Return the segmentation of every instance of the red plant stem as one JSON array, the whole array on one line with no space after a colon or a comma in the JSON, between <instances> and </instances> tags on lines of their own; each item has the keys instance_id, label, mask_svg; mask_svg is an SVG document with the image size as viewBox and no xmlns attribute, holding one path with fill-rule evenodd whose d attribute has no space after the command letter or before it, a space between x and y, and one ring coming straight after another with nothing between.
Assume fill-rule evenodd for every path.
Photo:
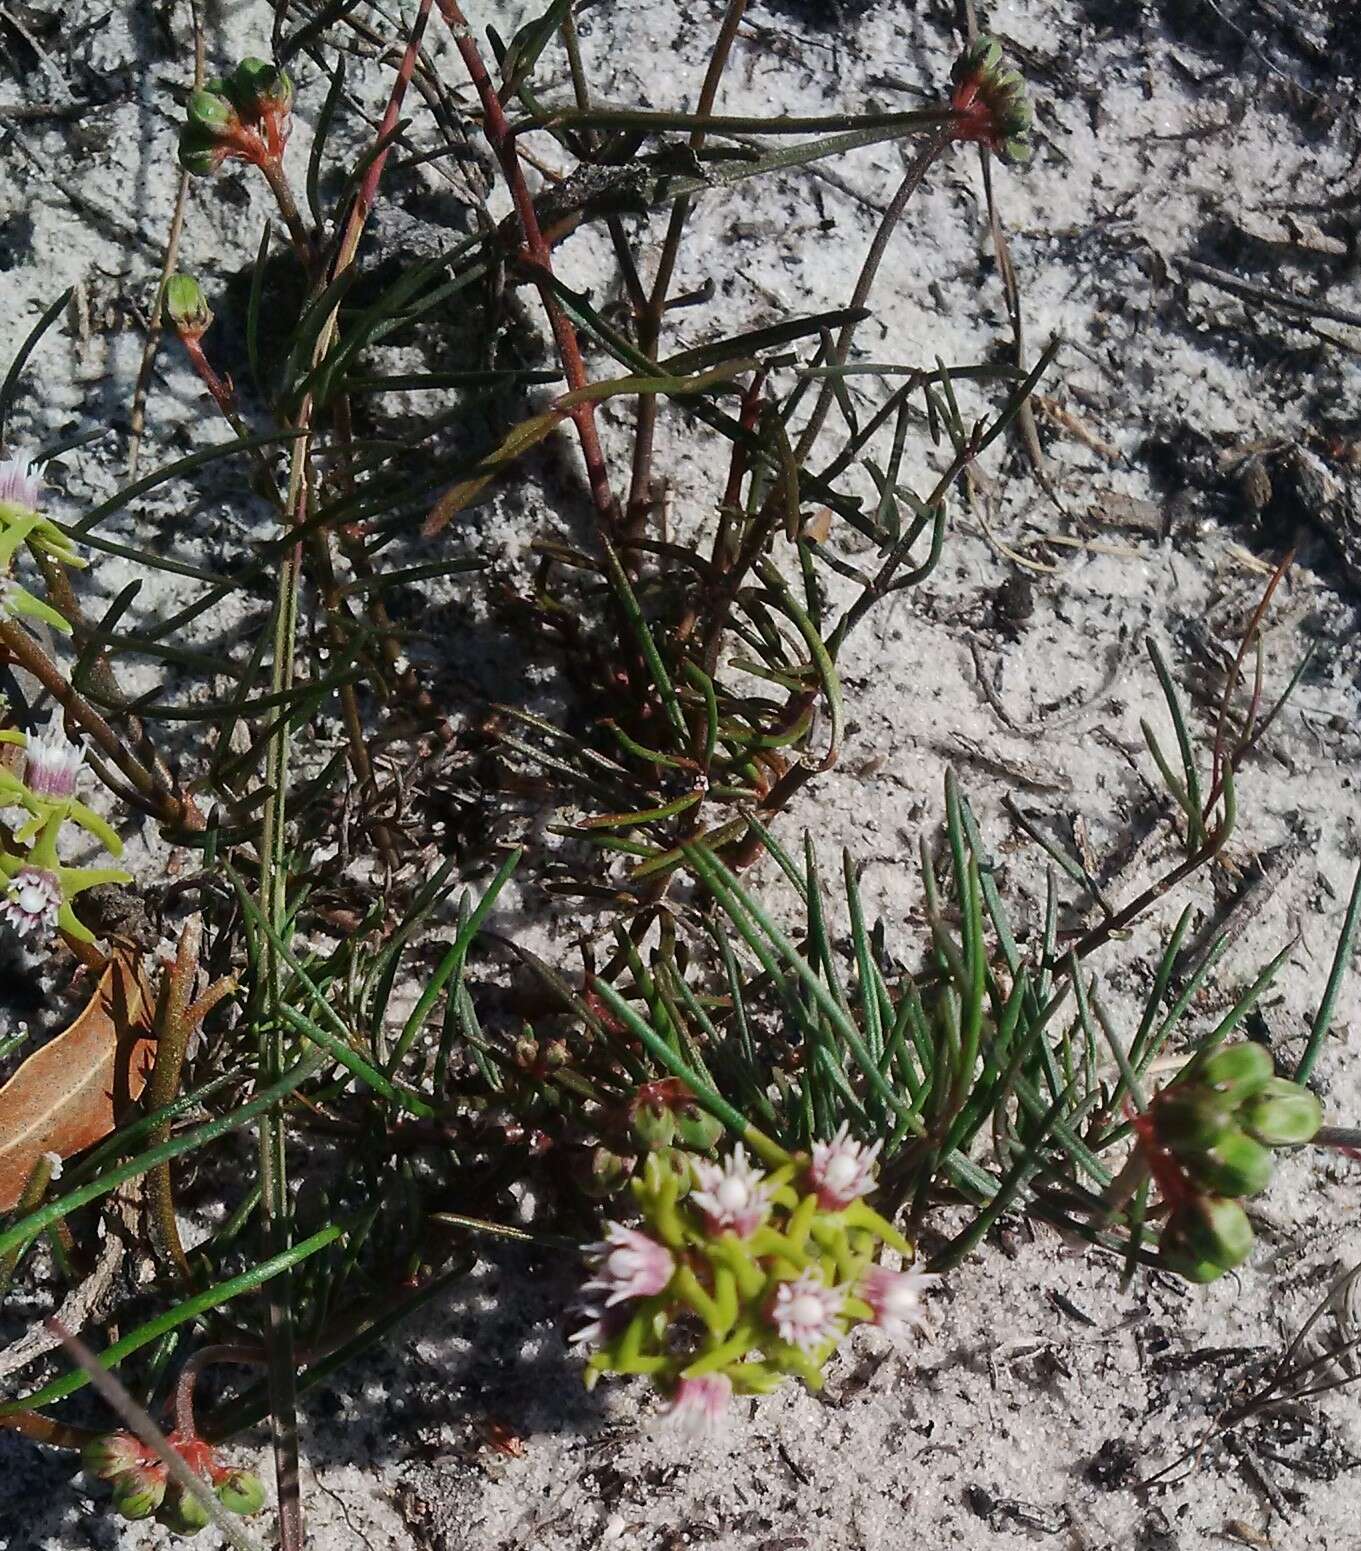
<instances>
[{"instance_id":1,"label":"red plant stem","mask_svg":"<svg viewBox=\"0 0 1361 1551\"><path fill-rule=\"evenodd\" d=\"M538 290L570 389L582 389L590 384L576 331L554 292L550 251L542 233L500 98L489 76L458 0L437 0L442 14L449 26L471 82L482 104L484 133L500 165L520 223L525 246L520 260ZM569 412L577 430L594 506L605 535L613 541L619 535L620 513L610 485L596 423L594 403L587 400L575 404Z\"/></svg>"},{"instance_id":2,"label":"red plant stem","mask_svg":"<svg viewBox=\"0 0 1361 1551\"><path fill-rule=\"evenodd\" d=\"M203 1368L219 1363L246 1366L266 1366L267 1360L262 1348L222 1344L199 1349L183 1365L178 1378L174 1395L174 1424L177 1437L186 1440L197 1440L199 1436L194 1411L194 1396L197 1379Z\"/></svg>"},{"instance_id":3,"label":"red plant stem","mask_svg":"<svg viewBox=\"0 0 1361 1551\"><path fill-rule=\"evenodd\" d=\"M182 330L179 336L190 361L205 387L225 418L236 428L238 423L235 415L234 392L231 382L219 374L208 360L201 346L200 335Z\"/></svg>"},{"instance_id":4,"label":"red plant stem","mask_svg":"<svg viewBox=\"0 0 1361 1551\"><path fill-rule=\"evenodd\" d=\"M381 144L389 138L396 127L405 93L412 76L429 16L432 0L421 0L376 138L376 143ZM360 232L376 201L377 191L391 147L389 142L370 162L348 217L345 239L342 243L336 268L337 272L346 267L352 255Z\"/></svg>"}]
</instances>

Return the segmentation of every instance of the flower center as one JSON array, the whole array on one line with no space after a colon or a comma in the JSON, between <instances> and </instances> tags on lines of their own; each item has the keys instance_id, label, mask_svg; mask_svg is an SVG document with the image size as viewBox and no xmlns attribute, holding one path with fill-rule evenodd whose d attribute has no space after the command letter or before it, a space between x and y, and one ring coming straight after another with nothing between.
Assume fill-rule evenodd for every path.
<instances>
[{"instance_id":1,"label":"flower center","mask_svg":"<svg viewBox=\"0 0 1361 1551\"><path fill-rule=\"evenodd\" d=\"M813 1294L805 1293L797 1296L791 1303L789 1309L789 1319L795 1324L805 1326L816 1326L822 1322L824 1313L821 1301Z\"/></svg>"},{"instance_id":2,"label":"flower center","mask_svg":"<svg viewBox=\"0 0 1361 1551\"><path fill-rule=\"evenodd\" d=\"M749 1195L747 1187L741 1180L728 1176L720 1184L716 1192L717 1203L726 1211L737 1211L748 1205Z\"/></svg>"}]
</instances>

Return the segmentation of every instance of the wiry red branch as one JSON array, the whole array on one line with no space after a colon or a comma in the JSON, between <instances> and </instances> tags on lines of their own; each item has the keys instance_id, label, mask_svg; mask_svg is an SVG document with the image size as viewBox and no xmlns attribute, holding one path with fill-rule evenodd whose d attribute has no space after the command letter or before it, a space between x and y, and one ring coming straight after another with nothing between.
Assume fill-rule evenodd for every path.
<instances>
[{"instance_id":1,"label":"wiry red branch","mask_svg":"<svg viewBox=\"0 0 1361 1551\"><path fill-rule=\"evenodd\" d=\"M439 8L449 26L471 82L482 104L485 137L495 154L512 197L525 242L520 261L538 290L552 330L559 356L570 389L584 388L589 381L575 328L553 291L551 253L542 233L502 103L482 59L458 0L438 0ZM592 401L576 403L569 412L578 432L593 502L606 536L614 541L619 531L619 509L610 486Z\"/></svg>"}]
</instances>

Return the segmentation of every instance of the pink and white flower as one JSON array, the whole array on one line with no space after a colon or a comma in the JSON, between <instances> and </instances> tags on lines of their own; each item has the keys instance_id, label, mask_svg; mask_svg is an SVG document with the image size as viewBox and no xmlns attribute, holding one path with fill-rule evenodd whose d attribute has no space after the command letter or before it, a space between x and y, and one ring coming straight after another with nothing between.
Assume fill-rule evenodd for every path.
<instances>
[{"instance_id":1,"label":"pink and white flower","mask_svg":"<svg viewBox=\"0 0 1361 1551\"><path fill-rule=\"evenodd\" d=\"M625 1300L656 1295L666 1287L674 1273L675 1263L669 1249L640 1231L610 1221L607 1225L606 1240L586 1247L586 1255L594 1261L595 1277L584 1285L583 1292L604 1294L604 1308L608 1309Z\"/></svg>"},{"instance_id":2,"label":"pink and white flower","mask_svg":"<svg viewBox=\"0 0 1361 1551\"><path fill-rule=\"evenodd\" d=\"M867 1193L873 1183L875 1168L882 1141L866 1146L850 1137L848 1123L844 1123L830 1142L814 1142L812 1150L812 1159L808 1169L808 1180L823 1210L832 1211L843 1209Z\"/></svg>"},{"instance_id":3,"label":"pink and white flower","mask_svg":"<svg viewBox=\"0 0 1361 1551\"><path fill-rule=\"evenodd\" d=\"M30 935L46 935L55 929L62 898L60 882L54 873L39 868L28 866L19 869L12 879L4 898L0 903L0 916L21 938Z\"/></svg>"},{"instance_id":4,"label":"pink and white flower","mask_svg":"<svg viewBox=\"0 0 1361 1551\"><path fill-rule=\"evenodd\" d=\"M29 736L25 746L24 784L34 796L60 802L73 796L84 756L82 748L68 740L55 718L43 733Z\"/></svg>"},{"instance_id":5,"label":"pink and white flower","mask_svg":"<svg viewBox=\"0 0 1361 1551\"><path fill-rule=\"evenodd\" d=\"M769 1316L781 1340L807 1353L840 1334L837 1322L844 1304L844 1295L840 1290L827 1286L818 1273L810 1268L792 1281L781 1283L776 1289Z\"/></svg>"},{"instance_id":6,"label":"pink and white flower","mask_svg":"<svg viewBox=\"0 0 1361 1551\"><path fill-rule=\"evenodd\" d=\"M712 1433L720 1427L733 1393L732 1383L725 1374L715 1373L679 1379L666 1410L667 1415L682 1434L691 1437Z\"/></svg>"},{"instance_id":7,"label":"pink and white flower","mask_svg":"<svg viewBox=\"0 0 1361 1551\"><path fill-rule=\"evenodd\" d=\"M0 460L0 506L11 505L26 511L38 511L42 481L33 468L33 455L15 452L10 458Z\"/></svg>"},{"instance_id":8,"label":"pink and white flower","mask_svg":"<svg viewBox=\"0 0 1361 1551\"><path fill-rule=\"evenodd\" d=\"M941 1278L930 1273L913 1270L895 1271L881 1265L873 1265L863 1274L857 1292L873 1311L873 1323L894 1340L904 1339L912 1328L922 1333L928 1328L923 1293Z\"/></svg>"},{"instance_id":9,"label":"pink and white flower","mask_svg":"<svg viewBox=\"0 0 1361 1551\"><path fill-rule=\"evenodd\" d=\"M769 1212L771 1188L762 1171L751 1164L740 1143L732 1155L721 1165L698 1159L693 1160L692 1167L700 1188L692 1193L690 1200L704 1213L709 1231L715 1235L729 1229L740 1238L749 1237L765 1220Z\"/></svg>"}]
</instances>

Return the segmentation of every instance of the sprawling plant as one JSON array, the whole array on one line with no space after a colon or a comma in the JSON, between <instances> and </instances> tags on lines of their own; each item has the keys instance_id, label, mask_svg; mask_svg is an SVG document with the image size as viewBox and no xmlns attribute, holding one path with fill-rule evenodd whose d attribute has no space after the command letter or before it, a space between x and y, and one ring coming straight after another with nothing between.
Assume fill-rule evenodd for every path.
<instances>
[{"instance_id":1,"label":"sprawling plant","mask_svg":"<svg viewBox=\"0 0 1361 1551\"><path fill-rule=\"evenodd\" d=\"M1334 1140L1308 1091L1356 924L1356 900L1304 1057L1288 1079L1233 1036L1275 971L1270 965L1161 1092L1145 1093L1214 959L1170 992L1190 907L1157 964L1140 1026L1123 1034L1107 1016L1087 961L1221 851L1235 823L1235 771L1277 713L1234 700L1271 591L1242 641L1204 771L1166 664L1154 648L1179 757L1147 733L1184 846L1174 869L1074 941L1059 941L1055 881L1042 920L1017 928L964 795L946 786L946 867L923 852L926 940L894 944L867 922L852 858L843 865L850 954L838 949L813 846L796 862L775 833L778 815L841 755L848 717L838 663L870 611L932 573L977 460L1016 424L1059 347L1008 362L871 363L855 353L879 272L923 180L960 145L978 148L990 208L993 158L1024 161L1032 125L1024 85L991 39L972 37L928 107L790 118L717 111L746 0L728 0L693 111L606 102L588 78L573 0L557 0L488 53L457 0L421 0L403 32L344 4L305 15L279 0L272 58L246 57L208 76L201 32L181 99L179 195L131 420L128 482L82 514L37 479L61 448L39 444L0 465L0 654L32 694L1 729L3 921L60 965L68 949L99 983L86 1013L57 1039L93 1041L126 1092L84 1091L81 1127L48 1126L9 1167L14 1218L0 1230L0 1285L28 1273L43 1245L76 1297L109 1200L140 1213L159 1279L95 1361L56 1325L31 1361L65 1344L74 1361L0 1403L0 1424L84 1454L120 1512L192 1533L209 1518L238 1546L262 1494L216 1447L269 1417L285 1551L303 1546L296 1419L299 1397L466 1272L471 1234L588 1234L584 1372L649 1375L683 1422L707 1425L729 1397L795 1378L815 1386L848 1328L867 1323L897 1337L919 1324L929 1278L956 1266L1007 1211L1027 1209L1125 1257L1202 1281L1241 1261L1251 1246L1238 1201L1266 1185L1273 1148ZM675 294L691 213L734 187L896 142L905 167L843 307L723 333L702 292ZM517 828L535 842L526 873L614 910L609 955L548 963L490 921L522 857ZM429 616L453 597L483 600L491 629L552 665L555 694L484 702L452 671ZM276 211L239 286L180 270L181 224L238 177L261 178ZM540 473L532 455L571 435L584 480L560 489L521 569L471 548L464 514ZM473 213L421 259L370 242L374 210L418 168L434 169ZM247 536L223 536L213 564L115 525L155 491L226 495ZM142 878L153 907L147 942L107 909L128 873L76 864L76 845L119 852L119 826L134 817L192 859L175 879ZM169 331L208 398L186 456L139 474L155 359ZM699 532L672 533L657 433L663 416L718 450ZM588 295L562 283L554 254L586 226L603 234L617 270ZM377 128L351 115L345 75L354 49L395 65ZM261 1364L266 1378L197 1420L193 1377L211 1362ZM102 610L77 570L114 554L142 573ZM118 1432L52 1412L91 1382L122 1415ZM32 331L0 386L3 425L61 297ZM181 1171L217 1201L186 1249ZM503 1220L528 1179L555 1220L512 1230ZM424 47L437 7L457 51L458 79ZM171 611L138 594L167 572L193 595ZM172 963L152 973L152 949L189 897ZM779 906L749 881L764 860L795 892ZM554 355L546 365L519 304L535 296ZM312 141L301 188L284 154L305 121ZM912 429L924 422L944 466L914 467ZM1000 223L988 208L1011 317L1020 318ZM0 1103L27 1104L41 1073L26 1062ZM621 462L598 423L606 403L627 427ZM172 1394L165 1380L176 1341L194 1345ZM471 977L469 955L510 972ZM1078 883L1083 869L1037 836ZM76 798L86 766L102 791Z\"/></svg>"}]
</instances>

